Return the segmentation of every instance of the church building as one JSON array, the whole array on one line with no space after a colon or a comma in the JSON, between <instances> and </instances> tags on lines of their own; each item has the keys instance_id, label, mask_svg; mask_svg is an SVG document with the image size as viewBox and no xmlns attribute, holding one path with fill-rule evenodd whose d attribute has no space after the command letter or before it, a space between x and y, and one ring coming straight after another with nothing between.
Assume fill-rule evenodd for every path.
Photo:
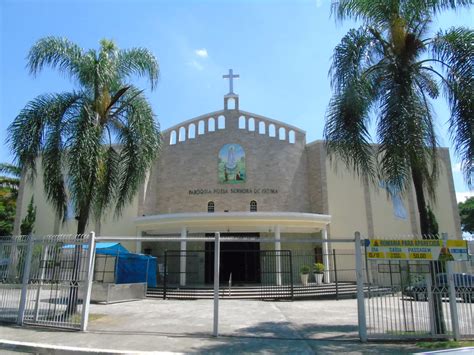
<instances>
[{"instance_id":1,"label":"church building","mask_svg":"<svg viewBox=\"0 0 474 355\"><path fill-rule=\"evenodd\" d=\"M357 176L335 157L329 159L323 139L307 143L305 131L288 123L243 110L239 96L233 92L232 81L236 76L229 70L230 91L223 99L223 108L182 122L162 132L162 148L145 181L132 203L125 208L120 218L114 218L113 211L99 222L92 221L88 228L95 231L97 236L142 236L145 240L122 243L128 250L157 256L160 264L166 250L203 251L175 264L176 270L189 276L180 278L180 284L212 282L212 242L186 242L187 238L209 236L218 231L223 236L242 238L242 242L222 242L222 251L235 251L221 258L222 279L227 280L231 273L234 282L257 283L262 280L263 260L250 256L254 251L273 250L288 250L306 255L309 263L322 262L329 271L333 266L332 253L350 256L338 259L338 268L354 268L354 243L335 241L352 238L357 230L366 238L420 235L416 198L412 187L404 194L388 189L381 183L377 185L370 184ZM439 225L439 230L448 234L450 238L462 238L448 148L439 148L440 172L436 193L437 201L431 206ZM34 185L22 184L20 193L21 215L17 216L16 227L25 215L32 195L38 208L35 229L36 235L74 233L77 227L74 218L62 223L46 200L42 187L42 177L39 173ZM146 237L179 236L182 241L146 241ZM245 238L280 239L285 241L261 242L245 242ZM329 272L325 277L325 282L331 282ZM297 243L311 238L314 242ZM334 242L320 243L324 238Z\"/></svg>"}]
</instances>

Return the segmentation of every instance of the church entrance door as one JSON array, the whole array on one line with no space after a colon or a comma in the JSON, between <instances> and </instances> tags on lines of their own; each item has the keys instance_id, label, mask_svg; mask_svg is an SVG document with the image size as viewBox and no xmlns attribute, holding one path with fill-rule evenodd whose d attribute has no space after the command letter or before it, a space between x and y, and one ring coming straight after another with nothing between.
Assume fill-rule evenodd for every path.
<instances>
[{"instance_id":1,"label":"church entrance door","mask_svg":"<svg viewBox=\"0 0 474 355\"><path fill-rule=\"evenodd\" d=\"M261 279L260 258L260 242L221 242L220 273L220 283L227 283L232 274L232 285L260 283ZM205 283L214 283L214 242L206 242L205 248L206 252L205 263ZM221 237L250 238L258 238L260 233L221 233Z\"/></svg>"}]
</instances>

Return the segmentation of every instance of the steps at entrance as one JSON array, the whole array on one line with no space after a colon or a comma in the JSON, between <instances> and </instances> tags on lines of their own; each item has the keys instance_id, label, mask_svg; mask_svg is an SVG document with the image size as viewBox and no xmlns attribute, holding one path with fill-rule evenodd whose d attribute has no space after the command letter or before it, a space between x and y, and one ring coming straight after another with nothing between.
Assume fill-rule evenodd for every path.
<instances>
[{"instance_id":1,"label":"steps at entrance","mask_svg":"<svg viewBox=\"0 0 474 355\"><path fill-rule=\"evenodd\" d=\"M231 288L221 286L220 291L220 298L231 299L287 299L291 297L291 290L290 286L271 286L260 285L256 286L235 286ZM357 294L357 288L356 284L350 283L339 283L336 289L336 284L331 284L302 286L298 285L293 286L293 298L355 298ZM213 287L208 287L198 286L194 287L190 286L180 288L175 286L167 288L166 297L176 299L213 299ZM147 289L147 297L152 298L163 298L163 287ZM372 286L370 290L372 295L386 294L391 292L390 288ZM368 293L368 286L363 290Z\"/></svg>"}]
</instances>

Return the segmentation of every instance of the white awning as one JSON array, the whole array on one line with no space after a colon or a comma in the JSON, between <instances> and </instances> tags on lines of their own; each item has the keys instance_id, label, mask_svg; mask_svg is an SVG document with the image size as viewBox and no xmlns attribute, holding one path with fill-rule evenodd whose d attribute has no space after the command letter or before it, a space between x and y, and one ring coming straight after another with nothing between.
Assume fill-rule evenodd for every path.
<instances>
[{"instance_id":1,"label":"white awning","mask_svg":"<svg viewBox=\"0 0 474 355\"><path fill-rule=\"evenodd\" d=\"M139 230L154 233L179 233L184 226L189 233L216 232L273 232L276 225L279 225L281 232L312 233L325 229L330 222L332 216L326 215L309 213L287 212L218 212L212 213L201 212L197 213L188 213L166 214L139 217L134 220L135 225Z\"/></svg>"}]
</instances>

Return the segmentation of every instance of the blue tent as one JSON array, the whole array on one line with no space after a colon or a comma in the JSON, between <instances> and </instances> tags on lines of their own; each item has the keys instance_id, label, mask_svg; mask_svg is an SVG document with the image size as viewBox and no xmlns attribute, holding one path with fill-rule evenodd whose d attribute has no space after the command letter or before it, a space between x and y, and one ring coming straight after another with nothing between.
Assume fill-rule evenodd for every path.
<instances>
[{"instance_id":1,"label":"blue tent","mask_svg":"<svg viewBox=\"0 0 474 355\"><path fill-rule=\"evenodd\" d=\"M108 255L117 257L118 259L115 272L115 281L117 284L134 283L147 282L148 287L156 287L157 285L156 279L157 271L157 258L152 256L140 254L131 253L119 243L115 242L101 242L96 244L96 255ZM74 248L74 245L65 245L63 249L70 249ZM83 247L87 250L87 245Z\"/></svg>"}]
</instances>

